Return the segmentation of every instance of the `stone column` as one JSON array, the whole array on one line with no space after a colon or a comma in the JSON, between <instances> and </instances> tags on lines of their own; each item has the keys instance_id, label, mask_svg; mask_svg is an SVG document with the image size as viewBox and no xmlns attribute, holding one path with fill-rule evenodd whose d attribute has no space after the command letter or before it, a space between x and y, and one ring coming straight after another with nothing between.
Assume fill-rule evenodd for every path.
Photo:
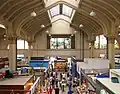
<instances>
[{"instance_id":1,"label":"stone column","mask_svg":"<svg viewBox=\"0 0 120 94\"><path fill-rule=\"evenodd\" d=\"M90 44L89 56L90 58L94 58L94 41L91 41L89 42Z\"/></svg>"},{"instance_id":2,"label":"stone column","mask_svg":"<svg viewBox=\"0 0 120 94\"><path fill-rule=\"evenodd\" d=\"M15 37L10 37L9 39L8 37L9 43L9 68L12 70L16 70L17 68L17 38Z\"/></svg>"},{"instance_id":3,"label":"stone column","mask_svg":"<svg viewBox=\"0 0 120 94\"><path fill-rule=\"evenodd\" d=\"M113 68L111 69L115 68L115 62L114 57L115 53L114 44L115 37L111 36L109 37L108 38L108 49L107 47L108 51L108 58L110 61L110 68Z\"/></svg>"},{"instance_id":4,"label":"stone column","mask_svg":"<svg viewBox=\"0 0 120 94\"><path fill-rule=\"evenodd\" d=\"M32 45L32 42L28 42L28 57L29 61L32 55L32 47L31 49Z\"/></svg>"}]
</instances>

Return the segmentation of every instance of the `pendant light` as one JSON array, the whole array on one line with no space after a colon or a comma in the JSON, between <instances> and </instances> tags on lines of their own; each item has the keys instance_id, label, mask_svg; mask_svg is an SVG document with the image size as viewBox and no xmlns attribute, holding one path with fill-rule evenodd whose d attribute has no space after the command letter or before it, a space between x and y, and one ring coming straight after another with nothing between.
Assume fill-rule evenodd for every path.
<instances>
[{"instance_id":1,"label":"pendant light","mask_svg":"<svg viewBox=\"0 0 120 94\"><path fill-rule=\"evenodd\" d=\"M80 23L79 28L82 28L83 26L83 24L81 24Z\"/></svg>"},{"instance_id":2,"label":"pendant light","mask_svg":"<svg viewBox=\"0 0 120 94\"><path fill-rule=\"evenodd\" d=\"M83 24L81 24L80 23L79 28L83 28ZM82 5L81 7L81 19L82 17Z\"/></svg>"},{"instance_id":3,"label":"pendant light","mask_svg":"<svg viewBox=\"0 0 120 94\"><path fill-rule=\"evenodd\" d=\"M97 15L96 14L93 10L93 0L92 1L92 10L89 15L93 17Z\"/></svg>"},{"instance_id":4,"label":"pendant light","mask_svg":"<svg viewBox=\"0 0 120 94\"><path fill-rule=\"evenodd\" d=\"M90 13L90 16L94 17L95 15L96 17L96 13L92 10Z\"/></svg>"},{"instance_id":5,"label":"pendant light","mask_svg":"<svg viewBox=\"0 0 120 94\"><path fill-rule=\"evenodd\" d=\"M35 17L37 16L36 12L34 11L30 13L30 16Z\"/></svg>"}]
</instances>

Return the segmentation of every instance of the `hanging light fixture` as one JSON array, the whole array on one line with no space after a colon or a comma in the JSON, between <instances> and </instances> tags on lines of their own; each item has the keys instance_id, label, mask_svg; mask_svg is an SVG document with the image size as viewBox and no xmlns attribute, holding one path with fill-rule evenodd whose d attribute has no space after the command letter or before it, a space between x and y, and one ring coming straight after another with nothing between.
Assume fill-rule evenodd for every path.
<instances>
[{"instance_id":1,"label":"hanging light fixture","mask_svg":"<svg viewBox=\"0 0 120 94\"><path fill-rule=\"evenodd\" d=\"M96 16L96 14L93 10L90 12L90 16L94 16L92 17Z\"/></svg>"},{"instance_id":2,"label":"hanging light fixture","mask_svg":"<svg viewBox=\"0 0 120 94\"><path fill-rule=\"evenodd\" d=\"M34 11L32 12L31 12L30 16L35 17L37 16L36 12Z\"/></svg>"},{"instance_id":3,"label":"hanging light fixture","mask_svg":"<svg viewBox=\"0 0 120 94\"><path fill-rule=\"evenodd\" d=\"M79 28L83 28L83 24L81 24L80 23ZM82 5L81 7L81 19L82 17Z\"/></svg>"},{"instance_id":4,"label":"hanging light fixture","mask_svg":"<svg viewBox=\"0 0 120 94\"><path fill-rule=\"evenodd\" d=\"M81 24L80 23L79 28L82 28L83 26L83 24Z\"/></svg>"},{"instance_id":5,"label":"hanging light fixture","mask_svg":"<svg viewBox=\"0 0 120 94\"><path fill-rule=\"evenodd\" d=\"M93 0L92 1L92 10L89 15L93 17L97 15L96 14L93 10Z\"/></svg>"},{"instance_id":6,"label":"hanging light fixture","mask_svg":"<svg viewBox=\"0 0 120 94\"><path fill-rule=\"evenodd\" d=\"M42 24L41 27L42 28L44 28L46 26Z\"/></svg>"}]
</instances>

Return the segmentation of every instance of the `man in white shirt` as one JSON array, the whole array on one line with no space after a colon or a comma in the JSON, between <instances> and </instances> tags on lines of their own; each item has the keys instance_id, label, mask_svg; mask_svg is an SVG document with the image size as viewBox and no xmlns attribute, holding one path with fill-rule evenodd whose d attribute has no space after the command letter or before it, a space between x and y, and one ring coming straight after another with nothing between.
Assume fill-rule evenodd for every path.
<instances>
[{"instance_id":1,"label":"man in white shirt","mask_svg":"<svg viewBox=\"0 0 120 94\"><path fill-rule=\"evenodd\" d=\"M66 78L66 74L64 72L62 75L62 78Z\"/></svg>"}]
</instances>

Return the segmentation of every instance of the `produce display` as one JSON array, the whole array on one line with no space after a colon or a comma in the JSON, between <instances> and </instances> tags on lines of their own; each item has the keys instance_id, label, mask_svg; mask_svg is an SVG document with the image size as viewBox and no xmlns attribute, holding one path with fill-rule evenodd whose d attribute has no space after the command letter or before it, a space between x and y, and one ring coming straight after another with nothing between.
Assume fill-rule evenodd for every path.
<instances>
[{"instance_id":1,"label":"produce display","mask_svg":"<svg viewBox=\"0 0 120 94\"><path fill-rule=\"evenodd\" d=\"M66 68L66 64L68 63L64 62L55 62L55 68L58 69L65 69Z\"/></svg>"}]
</instances>

